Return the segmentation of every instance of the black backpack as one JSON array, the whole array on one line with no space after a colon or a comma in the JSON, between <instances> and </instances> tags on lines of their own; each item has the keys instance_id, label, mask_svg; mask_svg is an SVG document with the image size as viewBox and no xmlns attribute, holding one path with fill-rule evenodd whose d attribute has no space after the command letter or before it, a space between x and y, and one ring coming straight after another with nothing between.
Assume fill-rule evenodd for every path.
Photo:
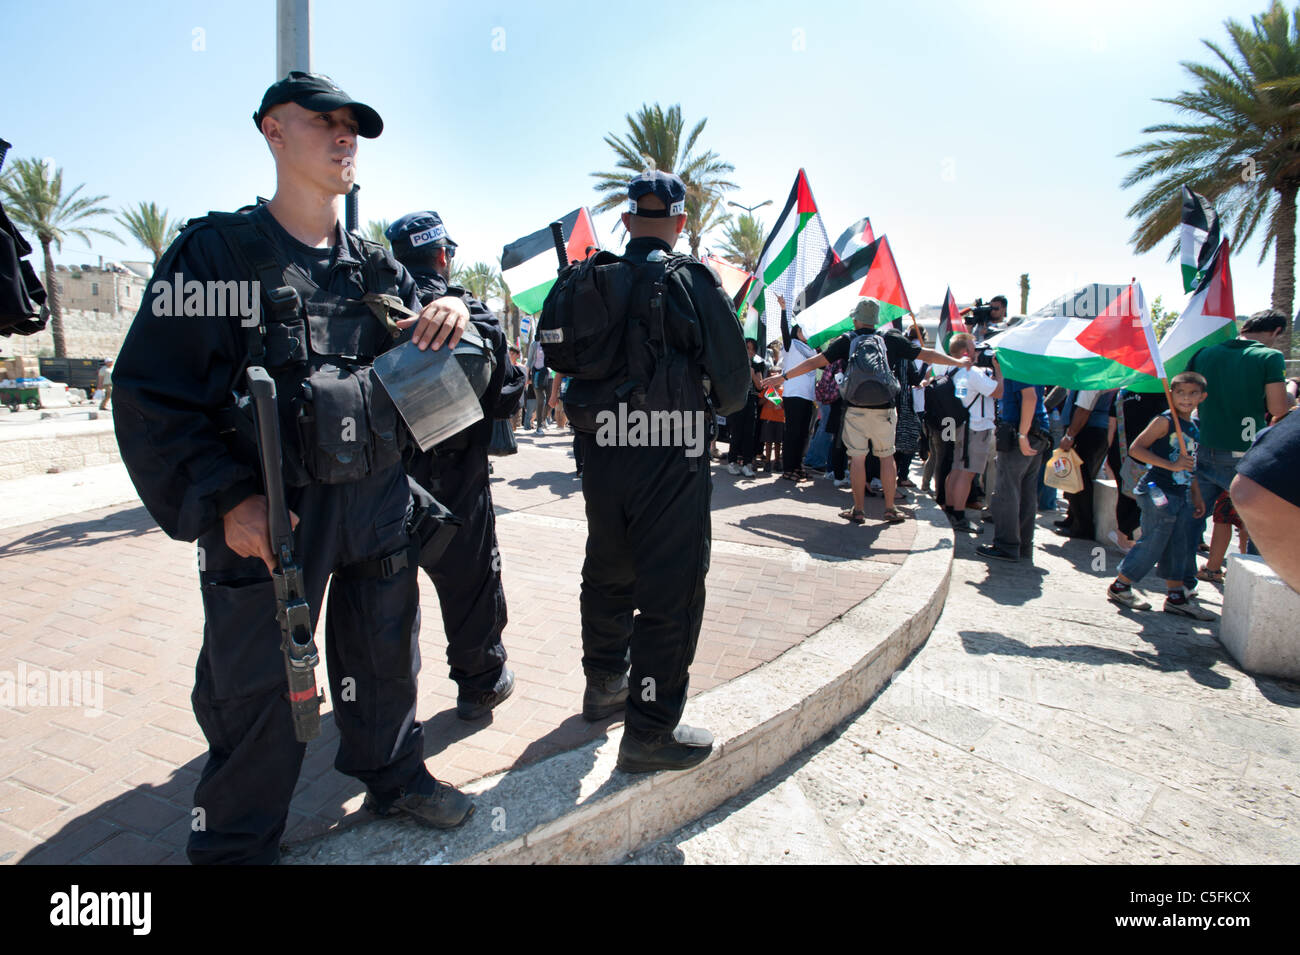
<instances>
[{"instance_id":1,"label":"black backpack","mask_svg":"<svg viewBox=\"0 0 1300 955\"><path fill-rule=\"evenodd\" d=\"M7 336L14 334L29 335L39 332L45 327L47 313L42 307L46 300L46 293L32 266L26 258L32 251L31 247L13 225L0 205L0 334Z\"/></svg>"},{"instance_id":2,"label":"black backpack","mask_svg":"<svg viewBox=\"0 0 1300 955\"><path fill-rule=\"evenodd\" d=\"M684 311L667 291L671 273L696 263L690 256L654 252L650 260L642 264L603 250L562 269L544 303L536 332L549 368L575 379L565 397L566 411L578 430L596 430L595 415L622 402L637 410L701 410L708 406L702 371L682 352L699 346L701 337L695 316Z\"/></svg>"},{"instance_id":3,"label":"black backpack","mask_svg":"<svg viewBox=\"0 0 1300 955\"><path fill-rule=\"evenodd\" d=\"M886 343L878 332L857 334L850 340L849 357L846 363L845 378L841 385L841 396L848 405L856 407L877 407L892 404L900 390L899 380L889 365Z\"/></svg>"}]
</instances>

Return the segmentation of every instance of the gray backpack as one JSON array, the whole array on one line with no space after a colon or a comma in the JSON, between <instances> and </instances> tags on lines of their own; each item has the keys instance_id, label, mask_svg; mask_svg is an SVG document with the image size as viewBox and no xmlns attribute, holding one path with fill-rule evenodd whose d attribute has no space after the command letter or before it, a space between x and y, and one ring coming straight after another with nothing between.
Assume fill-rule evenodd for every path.
<instances>
[{"instance_id":1,"label":"gray backpack","mask_svg":"<svg viewBox=\"0 0 1300 955\"><path fill-rule=\"evenodd\" d=\"M893 403L900 389L899 381L889 365L886 343L880 333L856 334L850 341L850 353L846 366L845 376L840 389L843 400L850 406L860 407L885 406Z\"/></svg>"}]
</instances>

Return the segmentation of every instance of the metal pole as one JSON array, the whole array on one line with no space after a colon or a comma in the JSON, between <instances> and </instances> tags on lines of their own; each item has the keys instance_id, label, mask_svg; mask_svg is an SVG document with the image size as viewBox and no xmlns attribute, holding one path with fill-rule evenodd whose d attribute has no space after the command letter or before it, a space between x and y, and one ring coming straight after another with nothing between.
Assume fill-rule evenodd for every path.
<instances>
[{"instance_id":1,"label":"metal pole","mask_svg":"<svg viewBox=\"0 0 1300 955\"><path fill-rule=\"evenodd\" d=\"M754 211L757 209L771 204L772 200L769 199L754 206L746 206L734 201L728 201L728 205L736 207L745 210L746 213L752 217Z\"/></svg>"},{"instance_id":2,"label":"metal pole","mask_svg":"<svg viewBox=\"0 0 1300 955\"><path fill-rule=\"evenodd\" d=\"M277 59L275 81L281 79L293 70L311 72L310 33L310 0L277 0Z\"/></svg>"}]
</instances>

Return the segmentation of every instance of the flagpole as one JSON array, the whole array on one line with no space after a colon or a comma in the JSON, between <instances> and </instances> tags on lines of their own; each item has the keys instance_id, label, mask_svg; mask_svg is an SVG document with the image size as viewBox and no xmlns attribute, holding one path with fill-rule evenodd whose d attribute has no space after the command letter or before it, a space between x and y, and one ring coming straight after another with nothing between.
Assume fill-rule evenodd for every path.
<instances>
[{"instance_id":1,"label":"flagpole","mask_svg":"<svg viewBox=\"0 0 1300 955\"><path fill-rule=\"evenodd\" d=\"M1183 456L1188 454L1179 422L1179 416L1177 411L1173 404L1171 393L1167 378L1162 377L1161 380L1164 391L1169 407L1177 438L1180 451Z\"/></svg>"}]
</instances>

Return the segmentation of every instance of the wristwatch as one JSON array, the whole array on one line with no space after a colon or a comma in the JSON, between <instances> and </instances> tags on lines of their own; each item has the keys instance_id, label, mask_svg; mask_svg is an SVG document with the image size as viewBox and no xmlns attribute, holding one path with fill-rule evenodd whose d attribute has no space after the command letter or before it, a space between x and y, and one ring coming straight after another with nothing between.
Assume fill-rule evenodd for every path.
<instances>
[{"instance_id":1,"label":"wristwatch","mask_svg":"<svg viewBox=\"0 0 1300 955\"><path fill-rule=\"evenodd\" d=\"M784 372L783 371L782 378L783 380L788 381L788 374Z\"/></svg>"}]
</instances>

